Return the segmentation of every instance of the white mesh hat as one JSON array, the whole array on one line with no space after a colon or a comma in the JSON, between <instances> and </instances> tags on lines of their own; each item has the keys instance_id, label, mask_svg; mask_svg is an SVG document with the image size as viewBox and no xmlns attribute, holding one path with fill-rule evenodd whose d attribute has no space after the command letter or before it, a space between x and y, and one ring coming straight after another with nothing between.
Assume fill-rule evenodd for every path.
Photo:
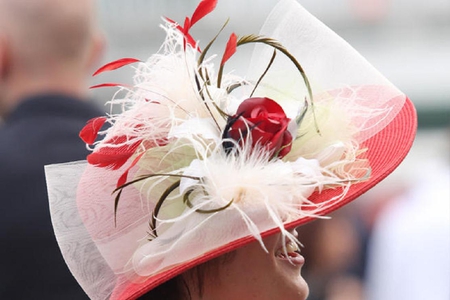
<instances>
[{"instance_id":1,"label":"white mesh hat","mask_svg":"<svg viewBox=\"0 0 450 300\"><path fill-rule=\"evenodd\" d=\"M417 122L414 107L408 98L387 80L341 38L305 10L294 0L281 0L269 15L259 35L239 37L232 33L220 61L208 53L209 45L198 45L188 30L215 8L216 1L202 0L192 16L181 26L168 18L162 26L168 35L160 51L145 61L122 59L104 66L98 73L135 63L134 85L104 84L99 86L118 86L127 96L114 98L111 103L121 105L124 112L91 120L81 132L82 139L95 147L86 161L47 166L46 172L53 226L64 257L73 274L91 299L135 299L168 280L195 266L256 240L264 247L263 237L279 232L287 239L296 240L288 230L325 215L353 200L383 179L399 165L413 143ZM248 72L245 76L225 72L226 61L239 53L240 45L256 44ZM95 142L97 134L104 136L101 141ZM111 126L101 129L105 121Z\"/></svg>"}]
</instances>

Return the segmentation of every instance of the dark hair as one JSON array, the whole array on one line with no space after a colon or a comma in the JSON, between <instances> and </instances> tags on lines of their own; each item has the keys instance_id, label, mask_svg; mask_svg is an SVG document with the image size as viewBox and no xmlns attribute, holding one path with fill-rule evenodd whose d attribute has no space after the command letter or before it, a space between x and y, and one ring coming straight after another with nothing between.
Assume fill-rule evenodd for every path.
<instances>
[{"instance_id":1,"label":"dark hair","mask_svg":"<svg viewBox=\"0 0 450 300\"><path fill-rule=\"evenodd\" d=\"M167 281L153 289L144 295L138 298L138 300L188 300L192 299L192 294L196 293L202 298L204 291L204 278L208 277L214 279L217 277L210 274L219 272L220 266L232 260L234 256L234 252L230 252L195 267Z\"/></svg>"}]
</instances>

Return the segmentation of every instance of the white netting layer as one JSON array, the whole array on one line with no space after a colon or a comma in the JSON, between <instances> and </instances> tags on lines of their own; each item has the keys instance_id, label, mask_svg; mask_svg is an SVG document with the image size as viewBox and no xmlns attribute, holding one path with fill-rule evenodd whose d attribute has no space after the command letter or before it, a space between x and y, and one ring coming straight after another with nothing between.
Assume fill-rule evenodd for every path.
<instances>
[{"instance_id":1,"label":"white netting layer","mask_svg":"<svg viewBox=\"0 0 450 300\"><path fill-rule=\"evenodd\" d=\"M386 126L397 114L403 106L406 99L405 95L394 86L351 46L338 35L308 12L294 0L282 0L271 12L261 30L260 34L277 40L299 61L310 80L312 89L317 101L324 98L330 98L334 101L339 102L338 106L345 110L352 110L352 122L356 129L360 133L357 139L360 143L374 135ZM288 58L278 54L276 59L265 77L266 84L257 93L274 99L288 97L297 99L306 94L306 87L302 84L300 75ZM259 45L255 49L249 68L248 79L257 80L267 66L269 60L273 53L272 49Z\"/></svg>"},{"instance_id":2,"label":"white netting layer","mask_svg":"<svg viewBox=\"0 0 450 300\"><path fill-rule=\"evenodd\" d=\"M79 213L76 200L77 187L81 177L87 166L87 162L78 162L47 166L45 168L52 221L56 237L62 253L67 264L70 270L89 297L93 299L108 299L116 283L116 276L108 265L94 242L92 237L87 230Z\"/></svg>"}]
</instances>

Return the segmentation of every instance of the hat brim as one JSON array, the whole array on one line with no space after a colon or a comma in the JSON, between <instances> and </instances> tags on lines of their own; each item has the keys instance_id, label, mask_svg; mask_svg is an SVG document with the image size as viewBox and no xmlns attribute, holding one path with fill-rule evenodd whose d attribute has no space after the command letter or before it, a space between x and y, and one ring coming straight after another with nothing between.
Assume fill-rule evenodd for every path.
<instances>
[{"instance_id":1,"label":"hat brim","mask_svg":"<svg viewBox=\"0 0 450 300\"><path fill-rule=\"evenodd\" d=\"M414 140L417 127L417 115L414 106L410 100L406 99L403 107L393 120L382 130L363 143L362 147L367 148L366 156L371 166L371 173L370 178L366 181L352 185L345 196L327 207L318 214L323 215L327 215L354 200L373 187L385 178L403 161L410 149ZM173 267L150 277L143 283L132 283L123 289L113 291L111 299L135 299L143 295L159 285L196 266L255 241L254 237L250 236L233 241L209 252L188 262ZM342 190L328 189L320 193L316 192L309 199L315 203L319 203L332 198L340 194ZM284 225L286 229L291 229L316 219L311 217L304 217ZM262 233L262 237L266 237L278 233L281 229L275 228Z\"/></svg>"}]
</instances>

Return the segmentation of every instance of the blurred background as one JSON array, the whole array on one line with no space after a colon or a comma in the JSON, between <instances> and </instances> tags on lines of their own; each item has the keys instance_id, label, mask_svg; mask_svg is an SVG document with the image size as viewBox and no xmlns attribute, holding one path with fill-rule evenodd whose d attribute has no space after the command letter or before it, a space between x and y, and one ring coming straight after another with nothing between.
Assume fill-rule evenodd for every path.
<instances>
[{"instance_id":1,"label":"blurred background","mask_svg":"<svg viewBox=\"0 0 450 300\"><path fill-rule=\"evenodd\" d=\"M396 172L366 195L332 216L331 220L316 221L299 229L300 239L304 245L303 252L307 260L304 275L311 288L310 300L405 299L450 299L450 181L449 177L450 151L450 0L298 0L303 6L347 41L414 102L418 111L419 127L417 138L410 154ZM157 51L164 38L164 32L159 27L161 16L169 16L180 23L196 6L199 0L99 0L100 21L107 38L107 49L103 63L125 57L132 57L144 60ZM207 17L194 33L202 42L209 41L226 19L232 17L229 26L241 34L257 33L265 18L277 0L251 0L231 1L221 0L213 16ZM92 84L108 82L128 82L133 74L130 67L93 78ZM92 90L94 98L102 105L113 96L115 89ZM245 69L246 61L235 61L235 69Z\"/></svg>"}]
</instances>

